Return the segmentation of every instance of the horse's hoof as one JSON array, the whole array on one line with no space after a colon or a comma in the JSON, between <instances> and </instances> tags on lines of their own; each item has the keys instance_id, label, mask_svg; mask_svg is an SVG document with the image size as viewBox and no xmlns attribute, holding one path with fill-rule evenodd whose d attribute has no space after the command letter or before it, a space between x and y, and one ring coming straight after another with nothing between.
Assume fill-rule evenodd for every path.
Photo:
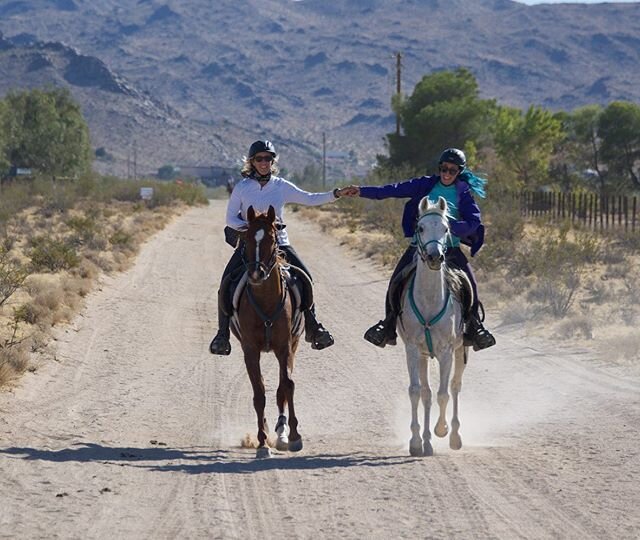
<instances>
[{"instance_id":1,"label":"horse's hoof","mask_svg":"<svg viewBox=\"0 0 640 540\"><path fill-rule=\"evenodd\" d=\"M462 441L460 435L457 433L452 433L450 437L449 445L452 450L460 450L462 446Z\"/></svg>"},{"instance_id":2,"label":"horse's hoof","mask_svg":"<svg viewBox=\"0 0 640 540\"><path fill-rule=\"evenodd\" d=\"M294 441L290 441L288 445L288 450L291 452L297 452L303 449L303 443L301 438L299 439Z\"/></svg>"},{"instance_id":3,"label":"horse's hoof","mask_svg":"<svg viewBox=\"0 0 640 540\"><path fill-rule=\"evenodd\" d=\"M281 438L279 437L276 442L276 449L279 451L288 451L289 449L289 444L290 444L287 437L283 437Z\"/></svg>"},{"instance_id":4,"label":"horse's hoof","mask_svg":"<svg viewBox=\"0 0 640 540\"><path fill-rule=\"evenodd\" d=\"M256 452L256 457L257 459L270 458L271 456L271 451L269 447L265 446L263 447L259 447Z\"/></svg>"},{"instance_id":5,"label":"horse's hoof","mask_svg":"<svg viewBox=\"0 0 640 540\"><path fill-rule=\"evenodd\" d=\"M437 425L434 429L434 431L435 435L441 438L444 438L448 433L448 426L446 423L441 426L442 425Z\"/></svg>"},{"instance_id":6,"label":"horse's hoof","mask_svg":"<svg viewBox=\"0 0 640 540\"><path fill-rule=\"evenodd\" d=\"M409 451L410 449L410 455L414 457L421 457L424 455L422 445L418 445L420 446L410 446Z\"/></svg>"}]
</instances>

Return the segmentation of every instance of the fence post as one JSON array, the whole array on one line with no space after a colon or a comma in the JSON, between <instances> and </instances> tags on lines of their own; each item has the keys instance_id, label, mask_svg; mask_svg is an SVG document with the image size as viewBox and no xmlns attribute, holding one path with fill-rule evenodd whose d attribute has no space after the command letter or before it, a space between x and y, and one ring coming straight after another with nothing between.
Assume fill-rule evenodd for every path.
<instances>
[{"instance_id":1,"label":"fence post","mask_svg":"<svg viewBox=\"0 0 640 540\"><path fill-rule=\"evenodd\" d=\"M636 222L637 199L637 198L638 197L634 196L632 202L632 231L635 232Z\"/></svg>"},{"instance_id":2,"label":"fence post","mask_svg":"<svg viewBox=\"0 0 640 540\"><path fill-rule=\"evenodd\" d=\"M624 224L625 232L629 231L628 230L628 197L625 195L623 199L624 213Z\"/></svg>"}]
</instances>

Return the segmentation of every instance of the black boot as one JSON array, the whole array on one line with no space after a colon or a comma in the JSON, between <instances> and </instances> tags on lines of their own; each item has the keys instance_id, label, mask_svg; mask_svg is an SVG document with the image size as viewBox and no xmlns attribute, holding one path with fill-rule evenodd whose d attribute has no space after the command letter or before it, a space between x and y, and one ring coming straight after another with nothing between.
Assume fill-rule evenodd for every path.
<instances>
[{"instance_id":1,"label":"black boot","mask_svg":"<svg viewBox=\"0 0 640 540\"><path fill-rule=\"evenodd\" d=\"M396 315L392 313L387 316L385 320L380 321L366 331L364 335L364 339L377 346L383 348L387 345L396 345L397 343L396 325L397 319Z\"/></svg>"},{"instance_id":2,"label":"black boot","mask_svg":"<svg viewBox=\"0 0 640 540\"><path fill-rule=\"evenodd\" d=\"M470 317L465 326L464 339L464 346L473 346L474 351L482 350L490 347L496 344L495 337L483 326L482 321L479 316L476 314Z\"/></svg>"},{"instance_id":3,"label":"black boot","mask_svg":"<svg viewBox=\"0 0 640 540\"><path fill-rule=\"evenodd\" d=\"M334 337L317 321L313 307L304 312L305 322L305 340L311 344L311 348L317 350L321 350L334 344Z\"/></svg>"},{"instance_id":4,"label":"black boot","mask_svg":"<svg viewBox=\"0 0 640 540\"><path fill-rule=\"evenodd\" d=\"M209 349L212 354L217 355L229 355L231 351L230 336L229 323L230 325L230 317L220 311L218 316L219 322L219 329L216 335L210 344Z\"/></svg>"}]
</instances>

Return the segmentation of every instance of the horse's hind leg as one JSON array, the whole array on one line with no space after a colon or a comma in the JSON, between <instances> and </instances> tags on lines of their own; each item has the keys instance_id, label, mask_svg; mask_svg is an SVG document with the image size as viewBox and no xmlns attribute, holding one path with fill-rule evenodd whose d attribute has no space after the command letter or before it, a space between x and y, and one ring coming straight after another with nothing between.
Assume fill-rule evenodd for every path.
<instances>
[{"instance_id":1,"label":"horse's hind leg","mask_svg":"<svg viewBox=\"0 0 640 540\"><path fill-rule=\"evenodd\" d=\"M468 353L468 349L464 347L459 347L455 352L455 365L453 378L451 382L451 390L453 401L452 431L450 437L449 444L451 449L458 450L462 447L462 441L459 432L460 426L458 400L462 385L462 378L465 367L466 357Z\"/></svg>"},{"instance_id":2,"label":"horse's hind leg","mask_svg":"<svg viewBox=\"0 0 640 540\"><path fill-rule=\"evenodd\" d=\"M297 429L298 421L295 412L294 399L295 383L291 377L291 373L293 368L293 354L288 346L285 350L275 352L280 364L280 375L279 386L277 392L277 397L279 413L279 417L276 429L278 435L277 448L281 450L288 450L294 452L300 451L303 447L302 438ZM286 433L287 425L287 419L284 411L285 403L288 407L289 418L288 425L288 437Z\"/></svg>"},{"instance_id":3,"label":"horse's hind leg","mask_svg":"<svg viewBox=\"0 0 640 540\"><path fill-rule=\"evenodd\" d=\"M256 457L261 458L270 456L270 450L266 443L267 435L265 427L266 421L264 414L265 406L266 402L264 381L261 374L260 363L260 352L248 351L245 348L245 363L253 390L253 397L254 407L257 417L258 432L257 436L259 445L256 452Z\"/></svg>"}]
</instances>

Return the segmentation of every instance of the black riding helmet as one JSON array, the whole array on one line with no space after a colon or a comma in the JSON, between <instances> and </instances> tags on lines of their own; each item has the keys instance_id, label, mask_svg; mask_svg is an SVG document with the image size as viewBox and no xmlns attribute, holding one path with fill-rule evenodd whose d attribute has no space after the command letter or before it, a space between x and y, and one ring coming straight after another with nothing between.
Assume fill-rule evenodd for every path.
<instances>
[{"instance_id":1,"label":"black riding helmet","mask_svg":"<svg viewBox=\"0 0 640 540\"><path fill-rule=\"evenodd\" d=\"M248 157L252 158L258 153L263 152L267 152L272 154L275 159L277 155L275 148L272 142L267 140L258 140L251 144L249 151Z\"/></svg>"},{"instance_id":2,"label":"black riding helmet","mask_svg":"<svg viewBox=\"0 0 640 540\"><path fill-rule=\"evenodd\" d=\"M463 151L456 148L449 148L444 150L440 156L438 164L441 164L445 162L449 163L453 163L459 167L461 171L466 167L466 157Z\"/></svg>"}]
</instances>

